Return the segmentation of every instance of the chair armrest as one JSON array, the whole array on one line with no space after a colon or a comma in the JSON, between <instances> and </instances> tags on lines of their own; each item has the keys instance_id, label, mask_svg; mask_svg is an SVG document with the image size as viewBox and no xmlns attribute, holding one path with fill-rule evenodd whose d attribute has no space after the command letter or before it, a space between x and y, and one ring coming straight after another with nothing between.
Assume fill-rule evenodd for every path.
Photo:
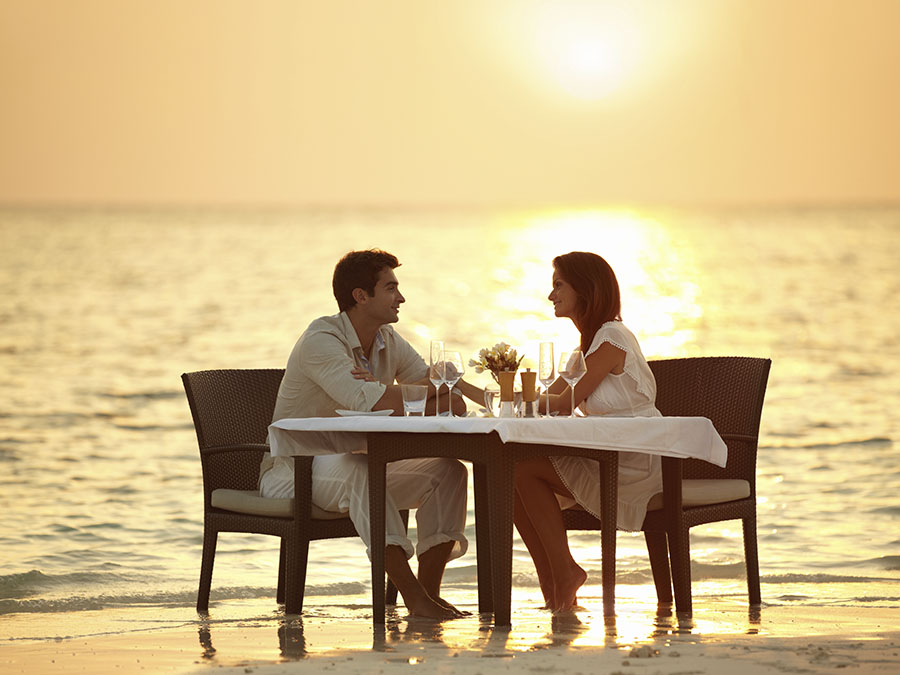
<instances>
[{"instance_id":1,"label":"chair armrest","mask_svg":"<svg viewBox=\"0 0 900 675\"><path fill-rule=\"evenodd\" d=\"M221 488L244 490L257 489L260 467L263 457L270 451L265 444L253 444L249 443L218 446L201 449L201 462L207 507L210 503L211 493L215 490Z\"/></svg>"},{"instance_id":2,"label":"chair armrest","mask_svg":"<svg viewBox=\"0 0 900 675\"><path fill-rule=\"evenodd\" d=\"M256 444L250 443L240 444L218 446L202 448L200 450L201 455L214 455L228 452L245 451L257 451L269 453L269 446L263 443Z\"/></svg>"}]
</instances>

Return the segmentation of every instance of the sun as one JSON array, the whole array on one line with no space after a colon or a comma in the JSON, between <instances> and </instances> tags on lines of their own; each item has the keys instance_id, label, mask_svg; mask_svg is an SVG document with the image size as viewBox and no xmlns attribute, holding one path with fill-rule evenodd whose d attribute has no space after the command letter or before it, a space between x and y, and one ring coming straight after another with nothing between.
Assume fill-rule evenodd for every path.
<instances>
[{"instance_id":1,"label":"sun","mask_svg":"<svg viewBox=\"0 0 900 675\"><path fill-rule=\"evenodd\" d=\"M608 43L584 40L579 41L573 40L560 45L558 57L550 61L551 75L564 91L577 98L586 99L595 99L604 97L620 87L627 73L619 53Z\"/></svg>"},{"instance_id":2,"label":"sun","mask_svg":"<svg viewBox=\"0 0 900 675\"><path fill-rule=\"evenodd\" d=\"M484 4L484 12L478 15L484 38L517 75L542 91L553 90L575 100L601 100L634 86L663 38L655 28L660 20L650 20L645 4L634 0L501 0ZM652 12L652 16L665 13L661 10Z\"/></svg>"},{"instance_id":3,"label":"sun","mask_svg":"<svg viewBox=\"0 0 900 675\"><path fill-rule=\"evenodd\" d=\"M634 74L640 52L640 41L636 22L625 4L590 2L561 2L542 5L535 15L534 50L538 65L550 81L574 98L591 100L603 98L622 88Z\"/></svg>"}]
</instances>

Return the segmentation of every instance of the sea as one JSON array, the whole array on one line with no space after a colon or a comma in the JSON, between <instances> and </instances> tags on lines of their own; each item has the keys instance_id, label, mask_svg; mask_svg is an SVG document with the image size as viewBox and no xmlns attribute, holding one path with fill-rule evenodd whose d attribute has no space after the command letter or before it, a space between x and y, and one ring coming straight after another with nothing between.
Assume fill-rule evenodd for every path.
<instances>
[{"instance_id":1,"label":"sea","mask_svg":"<svg viewBox=\"0 0 900 675\"><path fill-rule=\"evenodd\" d=\"M200 461L180 374L209 368L282 368L296 339L312 319L337 312L330 284L334 264L348 250L379 247L398 255L400 288L406 299L396 328L424 354L433 338L468 355L505 340L535 364L541 340L574 347L579 337L570 321L554 318L548 296L554 255L584 249L604 255L616 271L622 288L624 322L636 333L648 358L718 355L757 356L773 360L762 419L758 468L759 543L763 607L900 608L900 220L900 206L872 207L437 209L385 208L231 209L147 208L3 208L0 212L0 643L52 640L143 630L157 622L195 622L203 511ZM277 539L254 535L222 534L216 557L210 615L229 622L276 618ZM348 539L313 543L307 580L307 613L369 612L369 566L360 540ZM695 609L747 605L740 522L695 527L691 537ZM655 601L644 540L640 534L618 533L618 604ZM449 564L444 595L464 609L477 609L473 509L469 500L469 553ZM588 608L601 605L599 540L596 533L571 533L572 553L590 574L579 601ZM514 545L514 607L539 606L541 597L529 557L517 536ZM484 376L470 371L464 377L485 385Z\"/></svg>"}]
</instances>

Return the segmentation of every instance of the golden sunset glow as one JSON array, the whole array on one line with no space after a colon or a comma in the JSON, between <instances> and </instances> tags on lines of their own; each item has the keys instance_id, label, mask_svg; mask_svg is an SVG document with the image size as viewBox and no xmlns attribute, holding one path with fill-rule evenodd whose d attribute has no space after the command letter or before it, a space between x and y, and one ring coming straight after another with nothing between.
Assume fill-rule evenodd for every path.
<instances>
[{"instance_id":1,"label":"golden sunset glow","mask_svg":"<svg viewBox=\"0 0 900 675\"><path fill-rule=\"evenodd\" d=\"M609 204L758 204L887 201L898 199L900 90L883 84L895 81L900 51L894 28L900 21L900 2L839 3L824 12L816 2L595 0L389 1L384 3L271 1L258 8L209 0L185 3L59 2L49 14L38 3L13 0L0 4L0 80L10 92L0 113L0 203L275 204L599 206Z\"/></svg>"},{"instance_id":2,"label":"golden sunset glow","mask_svg":"<svg viewBox=\"0 0 900 675\"><path fill-rule=\"evenodd\" d=\"M592 100L611 95L632 77L639 57L640 37L634 18L627 13L625 5L579 2L541 4L535 15L535 55L549 80L574 98Z\"/></svg>"},{"instance_id":3,"label":"golden sunset glow","mask_svg":"<svg viewBox=\"0 0 900 675\"><path fill-rule=\"evenodd\" d=\"M514 672L772 675L886 672L898 666L900 435L900 267L900 0L83 0L0 0L0 511L0 663L5 673L166 673L283 675L328 670L330 675L507 675ZM360 419L355 431L300 435L266 450L272 418L310 412L287 399L318 400L316 415L401 413L401 385L427 374L439 340L463 382L440 384L435 418ZM365 455L305 457L295 464L315 490L273 500L260 483L291 495L290 472L262 477L261 455L342 452L370 432L402 430L384 440L436 458L397 463L370 494L383 499L390 540L369 542ZM334 267L349 252L378 248L396 255L398 291L376 339L374 313L335 302ZM576 271L554 288L553 259L577 250L603 256L619 280L622 326L591 327ZM536 417L497 420L500 377L477 358L500 342L516 350L514 382L523 402L537 374L543 395ZM347 512L359 534L301 544L322 525L257 516L286 504ZM701 524L675 542L672 525L698 521L692 504L735 488L748 498L700 508L746 518ZM560 528L566 491L608 526L604 532ZM373 602L373 557L401 590L396 604ZM301 337L342 310L347 336ZM597 345L577 386L570 358L583 341ZM657 540L636 530L646 506L668 529ZM763 360L770 366L764 392L743 386ZM490 456L473 454L473 435L491 433ZM240 504L210 502L210 492L226 486ZM396 510L408 514L409 570ZM689 466L681 498L670 467ZM352 280L370 293L371 267ZM728 442L726 461L711 427ZM712 399L727 377L735 386Z\"/></svg>"}]
</instances>

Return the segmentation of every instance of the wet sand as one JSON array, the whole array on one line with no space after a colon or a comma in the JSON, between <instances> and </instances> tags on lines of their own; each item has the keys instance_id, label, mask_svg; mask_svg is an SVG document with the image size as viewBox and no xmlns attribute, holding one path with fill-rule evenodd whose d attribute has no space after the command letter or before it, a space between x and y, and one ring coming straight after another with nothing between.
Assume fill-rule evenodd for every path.
<instances>
[{"instance_id":1,"label":"wet sand","mask_svg":"<svg viewBox=\"0 0 900 675\"><path fill-rule=\"evenodd\" d=\"M650 605L620 607L614 620L590 610L554 617L533 605L514 609L512 630L493 629L489 615L469 617L439 624L407 618L401 609L390 613L384 630L373 630L370 609L351 597L344 603L331 598L316 598L301 617L285 617L267 600L232 601L213 607L208 617L198 617L189 607L155 607L60 614L6 616L4 633L13 637L0 642L0 670L5 673L208 673L277 675L319 671L339 674L410 672L473 675L518 671L582 673L728 673L735 675L788 672L832 673L845 668L854 673L892 673L900 671L900 609L893 607L821 607L777 605L750 612L739 598L724 598L698 606L690 619Z\"/></svg>"}]
</instances>

